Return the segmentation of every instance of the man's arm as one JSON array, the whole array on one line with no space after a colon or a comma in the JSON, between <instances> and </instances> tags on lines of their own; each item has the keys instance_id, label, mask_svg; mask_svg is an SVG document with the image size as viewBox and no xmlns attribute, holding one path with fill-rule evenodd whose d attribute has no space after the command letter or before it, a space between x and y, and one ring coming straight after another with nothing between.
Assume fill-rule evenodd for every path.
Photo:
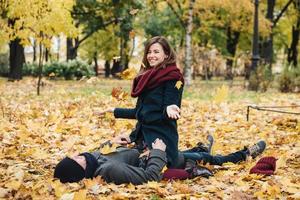
<instances>
[{"instance_id":1,"label":"man's arm","mask_svg":"<svg viewBox=\"0 0 300 200\"><path fill-rule=\"evenodd\" d=\"M112 182L116 184L131 183L136 185L146 183L149 181L160 181L162 177L161 173L163 169L167 162L165 150L165 144L161 140L157 139L153 144L153 148L150 153L146 168L144 169L141 167L130 165L120 162L110 160L100 166L97 170L95 176L100 175L104 180L108 182Z\"/></svg>"}]
</instances>

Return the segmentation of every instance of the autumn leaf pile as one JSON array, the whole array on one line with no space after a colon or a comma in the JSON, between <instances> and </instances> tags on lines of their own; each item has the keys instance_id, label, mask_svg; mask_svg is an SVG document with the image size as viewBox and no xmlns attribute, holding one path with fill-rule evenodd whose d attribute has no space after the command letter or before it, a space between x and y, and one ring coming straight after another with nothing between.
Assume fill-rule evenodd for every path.
<instances>
[{"instance_id":1,"label":"autumn leaf pile","mask_svg":"<svg viewBox=\"0 0 300 200\"><path fill-rule=\"evenodd\" d=\"M270 199L279 198L300 199L300 117L296 115L290 115L250 110L250 121L246 121L246 105L300 105L300 94L283 94L275 92L256 94L254 99L249 97L234 99L229 98L232 94L243 95L242 89L238 87L229 88L225 86L209 90L212 95L210 99L193 98L190 94L199 94L206 92L200 87L186 88L182 104L181 118L178 122L180 138L180 149L190 148L200 141L205 142L207 134L212 134L216 140L213 149L213 154L223 154L232 152L253 144L262 138L267 141L267 149L262 156L273 156L277 158L275 176L249 175L249 170L253 167L260 157L254 160L250 159L239 164L226 164L221 167L215 166L208 166L214 171L215 175L208 179L199 177L189 180L168 182L164 181L159 183L153 182L138 186L128 184L118 185L105 183L100 177L92 180L84 180L79 183L63 184L52 178L55 164L66 155L71 155L81 152L94 150L98 148L100 144L112 138L122 132L130 133L135 124L134 120L117 120L111 115L107 114L101 118L92 113L111 107L133 107L136 101L125 94L130 89L130 81L119 81L95 79L73 82L45 81L41 96L36 96L35 92L36 82L32 79L26 79L16 83L0 81L0 198L5 199L174 199ZM300 108L293 108L294 112L299 112Z\"/></svg>"}]
</instances>

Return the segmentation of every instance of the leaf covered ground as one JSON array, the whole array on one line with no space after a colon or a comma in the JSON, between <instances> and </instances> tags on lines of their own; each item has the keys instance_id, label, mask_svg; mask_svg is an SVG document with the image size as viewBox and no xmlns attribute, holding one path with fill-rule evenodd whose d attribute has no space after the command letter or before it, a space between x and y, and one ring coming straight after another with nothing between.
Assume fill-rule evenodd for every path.
<instances>
[{"instance_id":1,"label":"leaf covered ground","mask_svg":"<svg viewBox=\"0 0 300 200\"><path fill-rule=\"evenodd\" d=\"M209 133L214 135L216 142L213 149L213 154L223 154L232 152L252 144L260 139L267 140L267 149L262 156L273 156L278 159L275 175L267 176L249 174L250 168L255 165L259 158L248 160L239 164L226 164L221 167L211 167L215 173L214 177L207 179L201 177L190 180L155 183L151 182L138 186L127 184L121 185L107 184L99 178L71 184L62 184L52 178L55 164L66 155L70 155L95 149L103 142L122 132L129 132L134 126L135 120L116 120L110 114L102 118L97 117L92 113L111 107L134 107L135 100L130 98L127 93L130 87L130 81L95 79L73 82L45 81L41 96L36 96L35 79L26 79L16 83L11 83L0 79L0 198L7 199L180 199L300 199L300 116L250 110L250 120L246 122L246 107L253 104L275 106L300 105L300 94L284 94L276 92L260 93L253 93L244 91L242 86L233 84L230 88L215 84L208 85L204 82L196 82L192 88L186 88L182 104L182 111L181 118L178 122L180 138L180 149L186 149L205 139ZM300 112L300 108L288 108L294 112ZM114 86L115 90L112 97L111 92ZM123 86L122 90L117 88Z\"/></svg>"}]
</instances>

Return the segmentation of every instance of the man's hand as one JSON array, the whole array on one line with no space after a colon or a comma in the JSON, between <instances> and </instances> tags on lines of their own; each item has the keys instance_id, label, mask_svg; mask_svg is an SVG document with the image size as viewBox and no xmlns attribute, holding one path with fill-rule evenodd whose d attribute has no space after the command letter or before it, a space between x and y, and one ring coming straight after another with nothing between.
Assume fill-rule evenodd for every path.
<instances>
[{"instance_id":1,"label":"man's hand","mask_svg":"<svg viewBox=\"0 0 300 200\"><path fill-rule=\"evenodd\" d=\"M152 148L154 149L158 149L162 151L165 151L166 149L166 145L165 144L161 139L157 138L152 144Z\"/></svg>"},{"instance_id":2,"label":"man's hand","mask_svg":"<svg viewBox=\"0 0 300 200\"><path fill-rule=\"evenodd\" d=\"M111 142L116 144L125 145L130 144L131 142L131 141L128 135L124 134L120 134L122 135L119 135L112 139Z\"/></svg>"},{"instance_id":3,"label":"man's hand","mask_svg":"<svg viewBox=\"0 0 300 200\"><path fill-rule=\"evenodd\" d=\"M103 111L97 111L92 114L96 115L100 117L104 117L105 113L113 113L115 108L109 108Z\"/></svg>"},{"instance_id":4,"label":"man's hand","mask_svg":"<svg viewBox=\"0 0 300 200\"><path fill-rule=\"evenodd\" d=\"M167 106L166 111L169 118L174 119L179 119L180 117L180 109L177 105L173 104L174 105Z\"/></svg>"}]
</instances>

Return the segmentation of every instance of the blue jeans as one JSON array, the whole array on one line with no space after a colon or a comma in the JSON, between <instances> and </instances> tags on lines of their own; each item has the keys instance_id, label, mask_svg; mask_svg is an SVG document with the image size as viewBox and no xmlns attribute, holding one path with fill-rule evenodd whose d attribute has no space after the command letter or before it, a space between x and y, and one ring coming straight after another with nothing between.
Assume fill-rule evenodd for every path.
<instances>
[{"instance_id":1,"label":"blue jeans","mask_svg":"<svg viewBox=\"0 0 300 200\"><path fill-rule=\"evenodd\" d=\"M208 153L204 152L192 152L188 150L186 151L182 151L183 155L185 159L190 159L196 161L203 161L204 163L208 163L212 165L221 165L224 163L228 162L237 163L243 161L245 161L247 156L246 150L237 151L237 152L229 154L224 156L220 155L213 156Z\"/></svg>"}]
</instances>

